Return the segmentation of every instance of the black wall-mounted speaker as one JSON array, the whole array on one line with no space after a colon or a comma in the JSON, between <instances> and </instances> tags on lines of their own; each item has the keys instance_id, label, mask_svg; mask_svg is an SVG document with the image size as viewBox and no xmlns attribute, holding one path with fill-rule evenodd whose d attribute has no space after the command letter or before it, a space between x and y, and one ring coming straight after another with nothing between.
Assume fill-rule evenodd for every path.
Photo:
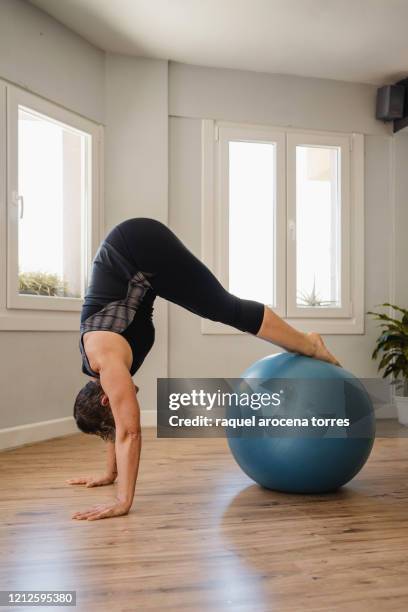
<instances>
[{"instance_id":1,"label":"black wall-mounted speaker","mask_svg":"<svg viewBox=\"0 0 408 612\"><path fill-rule=\"evenodd\" d=\"M385 121L391 121L402 118L404 114L404 101L406 88L402 85L389 85L378 88L377 92L376 107L376 118Z\"/></svg>"}]
</instances>

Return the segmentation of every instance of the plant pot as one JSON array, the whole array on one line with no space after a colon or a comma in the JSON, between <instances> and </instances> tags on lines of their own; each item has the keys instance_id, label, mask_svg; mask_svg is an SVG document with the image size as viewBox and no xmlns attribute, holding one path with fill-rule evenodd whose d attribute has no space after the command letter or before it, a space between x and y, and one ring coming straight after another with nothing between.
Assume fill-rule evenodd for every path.
<instances>
[{"instance_id":1,"label":"plant pot","mask_svg":"<svg viewBox=\"0 0 408 612\"><path fill-rule=\"evenodd\" d=\"M395 404L397 408L398 418L399 423L405 426L408 426L408 397L402 396L395 396Z\"/></svg>"}]
</instances>

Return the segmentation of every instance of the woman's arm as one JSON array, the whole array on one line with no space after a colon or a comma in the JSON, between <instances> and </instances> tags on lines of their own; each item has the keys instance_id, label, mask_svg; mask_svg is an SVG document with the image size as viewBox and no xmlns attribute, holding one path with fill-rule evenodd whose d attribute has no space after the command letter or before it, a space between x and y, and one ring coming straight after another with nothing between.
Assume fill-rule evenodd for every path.
<instances>
[{"instance_id":1,"label":"woman's arm","mask_svg":"<svg viewBox=\"0 0 408 612\"><path fill-rule=\"evenodd\" d=\"M72 518L92 520L123 515L128 513L132 505L139 465L141 445L140 410L136 395L136 390L129 372L125 364L114 355L110 355L100 361L100 378L101 384L108 398L115 422L116 433L115 444L115 449L118 478L118 486L116 498L113 503L97 506L86 511L74 514Z\"/></svg>"},{"instance_id":2,"label":"woman's arm","mask_svg":"<svg viewBox=\"0 0 408 612\"><path fill-rule=\"evenodd\" d=\"M105 473L101 476L85 476L68 479L66 482L71 485L84 485L88 488L113 484L115 482L117 475L115 445L113 442L107 441L107 460Z\"/></svg>"},{"instance_id":3,"label":"woman's arm","mask_svg":"<svg viewBox=\"0 0 408 612\"><path fill-rule=\"evenodd\" d=\"M122 363L115 366L110 365L106 368L102 368L100 375L101 384L109 399L115 422L116 433L115 442L116 462L118 474L118 492L117 496L130 510L133 500L140 459L141 445L140 410L136 394L136 390L129 372Z\"/></svg>"},{"instance_id":4,"label":"woman's arm","mask_svg":"<svg viewBox=\"0 0 408 612\"><path fill-rule=\"evenodd\" d=\"M106 474L112 477L114 482L115 479L116 481L117 473L116 455L115 448L115 443L108 440L106 444L107 446L107 455L106 470Z\"/></svg>"}]
</instances>

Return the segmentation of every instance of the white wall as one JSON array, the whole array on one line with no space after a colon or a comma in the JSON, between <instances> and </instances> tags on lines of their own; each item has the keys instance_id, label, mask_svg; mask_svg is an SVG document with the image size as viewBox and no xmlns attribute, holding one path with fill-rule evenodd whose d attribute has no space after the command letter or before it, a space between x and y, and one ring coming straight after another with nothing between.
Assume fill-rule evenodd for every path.
<instances>
[{"instance_id":1,"label":"white wall","mask_svg":"<svg viewBox=\"0 0 408 612\"><path fill-rule=\"evenodd\" d=\"M0 0L0 77L27 88L98 122L104 119L104 53L94 47L44 13L20 0ZM81 363L78 348L78 334L71 332L25 332L1 331L0 336L0 384L1 392L0 429L19 425L64 417L72 414L73 397L85 380L80 370Z\"/></svg>"},{"instance_id":2,"label":"white wall","mask_svg":"<svg viewBox=\"0 0 408 612\"><path fill-rule=\"evenodd\" d=\"M107 230L125 219L140 216L153 217L167 224L168 204L168 145L167 62L108 54L106 60L106 120L105 143L105 217ZM154 309L154 323L156 330L156 340L153 348L135 379L140 388L139 398L142 410L156 410L156 378L167 376L167 304L157 298Z\"/></svg>"},{"instance_id":3,"label":"white wall","mask_svg":"<svg viewBox=\"0 0 408 612\"><path fill-rule=\"evenodd\" d=\"M103 122L104 114L104 53L64 26L45 13L22 0L0 0L0 76L98 122Z\"/></svg>"},{"instance_id":4,"label":"white wall","mask_svg":"<svg viewBox=\"0 0 408 612\"><path fill-rule=\"evenodd\" d=\"M374 119L375 87L327 80L272 75L170 64L169 78L170 148L170 188L169 199L170 225L196 254L200 257L200 228L201 118L208 118L263 123L280 126L352 132L365 133L366 245L366 309L389 299L391 289L392 249L391 180L390 154L392 139L390 129ZM274 347L254 338L243 336L210 336L201 334L199 319L171 304L169 334L169 376L237 376L255 359L275 351ZM327 342L344 366L360 376L375 376L376 368L370 357L377 331L369 321L364 335L326 336Z\"/></svg>"},{"instance_id":5,"label":"white wall","mask_svg":"<svg viewBox=\"0 0 408 612\"><path fill-rule=\"evenodd\" d=\"M408 128L397 133L394 138L395 152L395 200L396 204L395 215L395 258L396 262L394 283L395 287L394 291L396 304L408 308L408 276L407 272L408 258Z\"/></svg>"},{"instance_id":6,"label":"white wall","mask_svg":"<svg viewBox=\"0 0 408 612\"><path fill-rule=\"evenodd\" d=\"M169 114L173 116L202 118L202 117L241 121L254 121L283 126L303 127L328 130L349 131L378 134L389 134L389 129L375 119L375 87L371 86L330 80L258 73L235 70L206 68L170 62L169 75Z\"/></svg>"}]
</instances>

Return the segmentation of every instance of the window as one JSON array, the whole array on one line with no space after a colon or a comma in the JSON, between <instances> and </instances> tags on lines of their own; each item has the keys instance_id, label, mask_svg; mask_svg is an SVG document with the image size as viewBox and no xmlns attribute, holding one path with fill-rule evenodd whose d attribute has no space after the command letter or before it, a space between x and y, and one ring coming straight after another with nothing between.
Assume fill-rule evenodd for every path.
<instances>
[{"instance_id":1,"label":"window","mask_svg":"<svg viewBox=\"0 0 408 612\"><path fill-rule=\"evenodd\" d=\"M338 147L326 147L297 145L296 150L296 205L295 212L298 231L296 238L296 307L326 308L338 308L341 304L340 281L341 270L340 263L341 250L340 245L341 199L338 180L340 169L340 152Z\"/></svg>"},{"instance_id":2,"label":"window","mask_svg":"<svg viewBox=\"0 0 408 612\"><path fill-rule=\"evenodd\" d=\"M363 139L362 135L305 132L258 126L230 124L205 120L203 124L203 258L224 285L235 295L264 302L297 327L328 333L363 333ZM203 321L203 331L211 333L230 333L229 329L217 323Z\"/></svg>"},{"instance_id":3,"label":"window","mask_svg":"<svg viewBox=\"0 0 408 612\"><path fill-rule=\"evenodd\" d=\"M276 144L271 142L259 142L229 141L229 233L228 274L230 291L240 297L254 299L274 305L276 294L274 281L275 275L275 264L274 231L276 211L275 193L276 177ZM261 270L259 266L260 261L264 262ZM263 219L261 226L256 220ZM247 245L246 249L241 248L243 244Z\"/></svg>"},{"instance_id":4,"label":"window","mask_svg":"<svg viewBox=\"0 0 408 612\"><path fill-rule=\"evenodd\" d=\"M287 210L289 233L287 252L287 315L294 317L307 317L314 318L327 317L336 318L350 317L351 312L350 297L350 275L349 264L350 242L349 214L350 210L350 139L346 136L331 136L289 133L287 137Z\"/></svg>"},{"instance_id":5,"label":"window","mask_svg":"<svg viewBox=\"0 0 408 612\"><path fill-rule=\"evenodd\" d=\"M78 312L81 308L87 281L87 276L93 253L100 238L101 214L99 204L99 166L100 128L96 124L47 101L7 84L7 108L6 117L8 141L7 156L7 244L6 271L7 281L5 306L9 314L21 315L21 310L29 311L34 315L40 311L57 311L46 315L55 321L55 328L59 329L57 320L71 312ZM72 328L78 327L77 314L74 322L71 314Z\"/></svg>"}]
</instances>

